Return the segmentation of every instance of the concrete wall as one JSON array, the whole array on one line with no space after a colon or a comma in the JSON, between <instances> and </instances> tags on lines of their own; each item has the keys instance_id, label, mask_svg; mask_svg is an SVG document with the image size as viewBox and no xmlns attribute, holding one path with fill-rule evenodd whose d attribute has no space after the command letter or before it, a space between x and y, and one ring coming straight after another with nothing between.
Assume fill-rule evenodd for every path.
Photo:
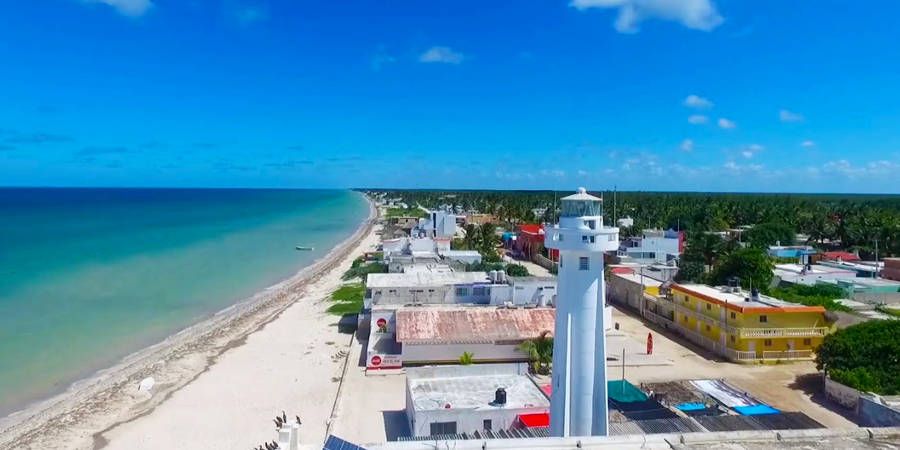
<instances>
[{"instance_id":1,"label":"concrete wall","mask_svg":"<svg viewBox=\"0 0 900 450\"><path fill-rule=\"evenodd\" d=\"M837 403L844 407L851 409L856 409L858 404L859 395L860 395L859 391L855 389L837 382L827 377L825 379L825 394L828 399Z\"/></svg>"},{"instance_id":2,"label":"concrete wall","mask_svg":"<svg viewBox=\"0 0 900 450\"><path fill-rule=\"evenodd\" d=\"M457 363L464 352L472 352L475 362L500 361L524 361L528 360L528 355L518 350L518 344L447 344L427 345L403 344L402 352L404 364L447 362Z\"/></svg>"},{"instance_id":3,"label":"concrete wall","mask_svg":"<svg viewBox=\"0 0 900 450\"><path fill-rule=\"evenodd\" d=\"M431 436L431 423L440 422L457 422L457 433L471 433L484 430L484 420L491 420L491 430L508 430L515 424L517 415L524 414L546 412L546 409L517 409L488 407L483 409L450 409L419 411L414 413L410 421L410 429L414 436ZM491 400L487 398L486 403Z\"/></svg>"},{"instance_id":4,"label":"concrete wall","mask_svg":"<svg viewBox=\"0 0 900 450\"><path fill-rule=\"evenodd\" d=\"M900 426L900 411L893 409L882 403L881 397L873 394L862 394L859 398L857 410L860 425L865 426L888 427Z\"/></svg>"}]
</instances>

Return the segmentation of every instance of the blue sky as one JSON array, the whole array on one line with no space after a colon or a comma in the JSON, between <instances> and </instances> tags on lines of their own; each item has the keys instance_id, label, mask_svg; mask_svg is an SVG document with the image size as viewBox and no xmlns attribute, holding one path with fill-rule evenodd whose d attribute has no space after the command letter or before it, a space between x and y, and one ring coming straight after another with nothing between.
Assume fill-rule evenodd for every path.
<instances>
[{"instance_id":1,"label":"blue sky","mask_svg":"<svg viewBox=\"0 0 900 450\"><path fill-rule=\"evenodd\" d=\"M900 2L694 0L389 1L189 0L36 0L5 7L0 25L0 185L109 186L441 187L450 188L571 188L581 185L594 189L770 191L900 193L900 6Z\"/></svg>"}]
</instances>

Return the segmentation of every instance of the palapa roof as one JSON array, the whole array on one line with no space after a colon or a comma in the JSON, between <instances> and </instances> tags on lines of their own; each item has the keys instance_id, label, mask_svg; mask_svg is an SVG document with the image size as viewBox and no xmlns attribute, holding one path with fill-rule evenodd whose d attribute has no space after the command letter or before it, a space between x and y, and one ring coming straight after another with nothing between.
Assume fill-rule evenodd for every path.
<instances>
[{"instance_id":1,"label":"palapa roof","mask_svg":"<svg viewBox=\"0 0 900 450\"><path fill-rule=\"evenodd\" d=\"M537 337L544 331L553 331L555 320L555 310L551 308L510 309L481 306L449 307L416 307L399 309L396 314L396 337L398 342L418 344L461 343L491 343L499 341L519 341Z\"/></svg>"}]
</instances>

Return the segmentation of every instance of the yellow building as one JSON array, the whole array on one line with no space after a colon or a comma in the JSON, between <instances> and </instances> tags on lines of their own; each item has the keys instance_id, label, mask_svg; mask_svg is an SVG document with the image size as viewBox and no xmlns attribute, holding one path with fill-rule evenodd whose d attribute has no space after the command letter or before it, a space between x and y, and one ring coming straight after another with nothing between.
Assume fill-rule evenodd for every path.
<instances>
[{"instance_id":1,"label":"yellow building","mask_svg":"<svg viewBox=\"0 0 900 450\"><path fill-rule=\"evenodd\" d=\"M673 308L671 319L679 332L697 344L738 362L809 359L829 330L825 317L825 308L818 306L805 306L762 295L754 295L736 288L710 286L693 284L672 284L669 299Z\"/></svg>"}]
</instances>

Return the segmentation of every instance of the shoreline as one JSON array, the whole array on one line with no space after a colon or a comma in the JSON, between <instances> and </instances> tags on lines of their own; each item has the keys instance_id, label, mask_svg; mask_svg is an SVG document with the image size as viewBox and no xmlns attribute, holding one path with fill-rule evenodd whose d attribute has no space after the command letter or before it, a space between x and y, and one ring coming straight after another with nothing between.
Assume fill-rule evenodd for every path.
<instances>
[{"instance_id":1,"label":"shoreline","mask_svg":"<svg viewBox=\"0 0 900 450\"><path fill-rule=\"evenodd\" d=\"M178 391L209 370L218 357L229 350L243 345L248 337L276 319L287 309L301 299L309 286L334 270L373 232L378 208L365 196L368 208L367 215L352 234L330 250L326 255L289 277L213 314L208 317L173 334L158 342L126 356L111 366L73 383L63 392L39 401L0 419L0 448L58 447L62 440L67 447L103 447L105 439L100 434L114 427L148 414ZM151 394L137 391L138 384L147 377L153 377L156 382ZM71 440L85 440L81 444Z\"/></svg>"}]
</instances>

